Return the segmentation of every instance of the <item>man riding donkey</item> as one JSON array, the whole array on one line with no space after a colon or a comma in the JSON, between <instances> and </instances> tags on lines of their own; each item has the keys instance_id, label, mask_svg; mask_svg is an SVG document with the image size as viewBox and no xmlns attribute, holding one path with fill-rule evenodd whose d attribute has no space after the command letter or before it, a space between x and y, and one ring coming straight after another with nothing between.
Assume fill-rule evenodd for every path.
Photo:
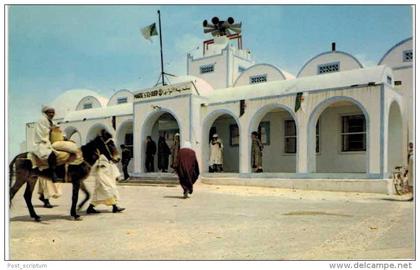
<instances>
[{"instance_id":1,"label":"man riding donkey","mask_svg":"<svg viewBox=\"0 0 420 270\"><path fill-rule=\"evenodd\" d=\"M77 158L79 161L81 158L81 153L76 144L71 141L65 141L63 136L58 126L54 125L53 120L55 113L55 109L49 106L42 106L42 118L35 124L34 137L35 148L32 153L39 159L33 157L32 160L39 164L39 162L43 163L47 162L51 172L51 179L54 183L59 181L63 181L63 179L58 177L56 170L58 162L61 165Z\"/></svg>"}]
</instances>

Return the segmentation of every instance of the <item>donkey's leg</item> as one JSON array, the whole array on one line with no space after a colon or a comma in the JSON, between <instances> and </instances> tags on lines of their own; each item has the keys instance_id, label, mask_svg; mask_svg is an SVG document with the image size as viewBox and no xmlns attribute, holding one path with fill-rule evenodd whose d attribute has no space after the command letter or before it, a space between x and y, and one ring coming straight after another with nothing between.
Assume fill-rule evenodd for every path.
<instances>
[{"instance_id":1,"label":"donkey's leg","mask_svg":"<svg viewBox=\"0 0 420 270\"><path fill-rule=\"evenodd\" d=\"M80 185L80 189L84 192L85 196L85 198L78 206L78 210L81 210L82 208L87 202L90 198L90 194L84 182L82 181Z\"/></svg>"},{"instance_id":2,"label":"donkey's leg","mask_svg":"<svg viewBox=\"0 0 420 270\"><path fill-rule=\"evenodd\" d=\"M78 179L74 179L72 182L73 187L72 194L72 202L70 214L77 220L81 218L80 217L77 213L76 208L78 199L78 195L80 187L80 180Z\"/></svg>"},{"instance_id":3,"label":"donkey's leg","mask_svg":"<svg viewBox=\"0 0 420 270\"><path fill-rule=\"evenodd\" d=\"M23 185L26 181L26 179L25 178L16 176L16 179L13 186L10 188L9 195L10 203L18 191Z\"/></svg>"},{"instance_id":4,"label":"donkey's leg","mask_svg":"<svg viewBox=\"0 0 420 270\"><path fill-rule=\"evenodd\" d=\"M40 221L41 219L41 217L37 215L32 204L31 199L32 199L32 195L37 179L38 178L29 178L27 182L27 185L25 190L24 197L26 203L31 217L35 219L35 221Z\"/></svg>"}]
</instances>

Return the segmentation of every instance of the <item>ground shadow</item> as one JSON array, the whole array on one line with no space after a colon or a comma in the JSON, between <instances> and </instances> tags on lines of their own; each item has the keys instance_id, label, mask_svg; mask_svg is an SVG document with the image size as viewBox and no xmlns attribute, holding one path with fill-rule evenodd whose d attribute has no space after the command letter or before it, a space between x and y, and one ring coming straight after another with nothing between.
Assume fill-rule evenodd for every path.
<instances>
[{"instance_id":1,"label":"ground shadow","mask_svg":"<svg viewBox=\"0 0 420 270\"><path fill-rule=\"evenodd\" d=\"M180 199L186 199L182 196L163 196L163 198Z\"/></svg>"},{"instance_id":2,"label":"ground shadow","mask_svg":"<svg viewBox=\"0 0 420 270\"><path fill-rule=\"evenodd\" d=\"M73 218L67 215L42 215L41 218L41 223L45 221L47 221L61 219L73 220ZM16 222L14 221L23 222L35 222L33 218L32 219L29 215L26 215L22 216L18 216L11 218L10 217L10 222Z\"/></svg>"},{"instance_id":3,"label":"ground shadow","mask_svg":"<svg viewBox=\"0 0 420 270\"><path fill-rule=\"evenodd\" d=\"M413 201L413 197L409 198L381 198L380 200L386 201L401 202L411 202Z\"/></svg>"}]
</instances>

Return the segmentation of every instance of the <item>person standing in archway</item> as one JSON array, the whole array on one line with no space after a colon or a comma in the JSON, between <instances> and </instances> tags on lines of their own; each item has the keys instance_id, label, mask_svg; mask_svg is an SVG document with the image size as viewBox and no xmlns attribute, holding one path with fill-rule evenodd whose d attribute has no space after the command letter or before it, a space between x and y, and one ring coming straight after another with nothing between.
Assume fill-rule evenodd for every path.
<instances>
[{"instance_id":1,"label":"person standing in archway","mask_svg":"<svg viewBox=\"0 0 420 270\"><path fill-rule=\"evenodd\" d=\"M152 140L151 136L147 136L146 143L146 171L149 172L154 172L154 156L156 153L156 143Z\"/></svg>"},{"instance_id":2,"label":"person standing in archway","mask_svg":"<svg viewBox=\"0 0 420 270\"><path fill-rule=\"evenodd\" d=\"M170 156L171 152L168 145L167 144L165 138L162 136L159 137L158 146L158 169L162 171L160 172L167 172L168 168L169 154Z\"/></svg>"},{"instance_id":3,"label":"person standing in archway","mask_svg":"<svg viewBox=\"0 0 420 270\"><path fill-rule=\"evenodd\" d=\"M131 159L131 151L123 144L120 145L122 152L121 154L122 156L121 162L124 175L124 180L127 180L129 177L128 170L128 166Z\"/></svg>"},{"instance_id":4,"label":"person standing in archway","mask_svg":"<svg viewBox=\"0 0 420 270\"><path fill-rule=\"evenodd\" d=\"M178 159L177 161L178 155L178 153L180 149L180 137L179 133L176 133L174 136L174 140L173 144L171 148L171 162L170 166L175 170L178 165Z\"/></svg>"},{"instance_id":5,"label":"person standing in archway","mask_svg":"<svg viewBox=\"0 0 420 270\"><path fill-rule=\"evenodd\" d=\"M252 168L254 169L256 173L260 173L263 172L262 165L262 157L263 145L261 141L258 137L258 132L254 131L251 136L252 138L251 156L251 160Z\"/></svg>"},{"instance_id":6,"label":"person standing in archway","mask_svg":"<svg viewBox=\"0 0 420 270\"><path fill-rule=\"evenodd\" d=\"M218 134L214 134L210 143L210 157L209 164L211 167L213 172L223 172L223 144L222 142L218 136Z\"/></svg>"}]
</instances>

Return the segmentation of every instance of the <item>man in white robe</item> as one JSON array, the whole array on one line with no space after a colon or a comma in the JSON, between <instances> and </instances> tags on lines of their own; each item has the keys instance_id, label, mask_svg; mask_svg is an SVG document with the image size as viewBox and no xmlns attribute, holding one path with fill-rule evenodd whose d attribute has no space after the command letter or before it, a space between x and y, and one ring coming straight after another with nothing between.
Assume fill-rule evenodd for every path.
<instances>
[{"instance_id":1,"label":"man in white robe","mask_svg":"<svg viewBox=\"0 0 420 270\"><path fill-rule=\"evenodd\" d=\"M95 187L91 203L87 210L87 214L101 213L93 207L102 204L113 207L113 213L121 212L126 208L121 208L116 205L119 200L119 194L117 189L116 182L120 174L117 166L112 162L107 159L104 155L100 155L100 156L96 163L92 167L90 177L94 177L95 181Z\"/></svg>"},{"instance_id":2,"label":"man in white robe","mask_svg":"<svg viewBox=\"0 0 420 270\"><path fill-rule=\"evenodd\" d=\"M223 170L223 144L221 140L218 136L218 134L214 134L210 143L210 152L209 165L211 168L213 172L222 172Z\"/></svg>"}]
</instances>

